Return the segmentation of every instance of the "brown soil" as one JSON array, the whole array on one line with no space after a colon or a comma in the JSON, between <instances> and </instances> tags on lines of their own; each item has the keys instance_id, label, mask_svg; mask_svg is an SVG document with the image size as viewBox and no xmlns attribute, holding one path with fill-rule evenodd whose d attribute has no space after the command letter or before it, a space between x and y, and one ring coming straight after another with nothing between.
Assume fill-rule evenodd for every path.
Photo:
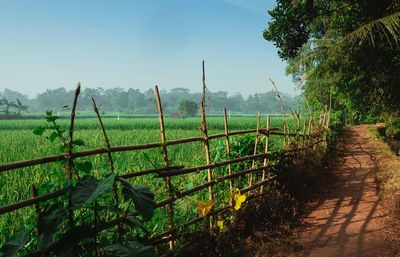
<instances>
[{"instance_id":1,"label":"brown soil","mask_svg":"<svg viewBox=\"0 0 400 257\"><path fill-rule=\"evenodd\" d=\"M370 257L390 256L389 248L385 240L387 235L384 220L386 216L382 206L373 174L374 168L373 158L374 154L370 143L372 139L368 135L368 126L357 126L346 130L344 137L344 148L339 154L339 161L334 172L335 179L311 212L307 215L299 232L299 242L305 248L304 253L308 256L322 257L341 256L357 256Z\"/></svg>"}]
</instances>

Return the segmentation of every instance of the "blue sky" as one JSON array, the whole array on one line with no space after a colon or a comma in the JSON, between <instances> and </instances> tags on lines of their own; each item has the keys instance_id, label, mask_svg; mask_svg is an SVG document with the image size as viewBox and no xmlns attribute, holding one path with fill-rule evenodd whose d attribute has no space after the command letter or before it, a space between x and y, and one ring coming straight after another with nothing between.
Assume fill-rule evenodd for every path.
<instances>
[{"instance_id":1,"label":"blue sky","mask_svg":"<svg viewBox=\"0 0 400 257\"><path fill-rule=\"evenodd\" d=\"M201 60L206 60L207 86L212 91L224 90L232 93L239 92L245 95L273 89L267 79L272 78L283 92L294 93L294 86L290 78L285 76L285 64L278 57L276 47L262 38L262 32L270 19L267 13L275 4L274 0L125 0L112 1L90 0L85 1L21 0L2 0L0 5L0 90L7 88L17 90L31 96L50 88L65 87L72 90L79 80L83 87L97 87L110 88L114 87L148 89L158 82L160 89L169 89L177 87L186 87L193 91L201 91Z\"/></svg>"}]
</instances>

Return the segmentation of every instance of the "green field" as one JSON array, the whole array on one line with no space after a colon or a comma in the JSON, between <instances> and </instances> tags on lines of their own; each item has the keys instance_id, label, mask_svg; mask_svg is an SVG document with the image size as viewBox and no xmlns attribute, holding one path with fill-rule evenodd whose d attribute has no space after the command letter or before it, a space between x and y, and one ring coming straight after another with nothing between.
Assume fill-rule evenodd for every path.
<instances>
[{"instance_id":1,"label":"green field","mask_svg":"<svg viewBox=\"0 0 400 257\"><path fill-rule=\"evenodd\" d=\"M46 122L42 120L0 120L0 164L36 158L60 153L58 148L60 143L55 142L51 143L46 137L46 133L42 136L33 135L33 130ZM31 190L32 185L39 187L39 194L59 189L66 180L63 170L63 163L52 163L21 169L8 171L0 173L0 183L2 187L0 194L0 206L11 204L32 197ZM118 119L105 118L104 125L112 146L143 144L147 143L160 142L160 133L158 119L154 118L130 119ZM141 151L113 153L116 172L120 174L163 166L161 148ZM205 153L200 142L196 142L168 147L170 165L184 165L188 167L205 164ZM75 123L75 138L84 140L85 146L75 146L74 151L104 147L104 142L97 119L77 119ZM167 140L196 136L200 136L200 118L176 119L166 118L165 123ZM11 233L20 223L22 217L27 227L33 227L34 207L28 207L0 217L0 235L4 236ZM176 223L181 223L197 216L196 208L198 200L207 199L207 188L199 193L177 201L175 219ZM149 187L155 193L157 201L164 199L166 195L166 184L163 179L155 178L151 175L131 179L131 184L143 184ZM174 177L173 184L180 192L207 181L207 173L203 173ZM102 177L110 171L107 156L103 154L81 158L92 162L93 166L91 173L98 177ZM236 117L228 119L230 131L256 128L256 117ZM160 207L156 212L151 221L147 225L151 233L159 232L166 228L165 209ZM211 140L212 158L224 159L225 139ZM208 119L209 134L224 132L223 117L213 117ZM273 149L279 149L282 145L282 138L272 137L270 142ZM271 118L271 127L281 126L282 122L281 118ZM66 130L68 126L69 120L57 120L58 124ZM226 168L215 170L216 177L227 173ZM261 121L261 127L265 127L267 118L263 117ZM221 193L220 199L227 199L227 193ZM256 137L252 134L246 137L252 140ZM228 188L226 183L217 186ZM216 206L225 204L221 200ZM232 139L233 145L237 137ZM295 122L291 121L291 126ZM228 190L220 190L224 192Z\"/></svg>"}]
</instances>

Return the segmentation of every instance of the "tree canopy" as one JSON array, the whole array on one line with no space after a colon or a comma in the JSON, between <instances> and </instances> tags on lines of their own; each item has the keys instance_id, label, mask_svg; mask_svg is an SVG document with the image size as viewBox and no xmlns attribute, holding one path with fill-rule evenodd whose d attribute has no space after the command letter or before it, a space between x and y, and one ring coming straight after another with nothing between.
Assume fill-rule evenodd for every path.
<instances>
[{"instance_id":1,"label":"tree canopy","mask_svg":"<svg viewBox=\"0 0 400 257\"><path fill-rule=\"evenodd\" d=\"M106 112L116 112L130 114L157 114L156 104L153 90L142 91L131 88L127 89L117 88L110 89L96 88L84 88L81 93L76 110L83 111L92 111L91 98L94 98L102 111ZM225 107L232 112L248 114L254 114L258 111L265 113L280 113L280 104L275 92L271 91L264 93L257 93L244 97L238 93L230 95L225 91L219 91L217 92L207 92L206 99L207 112L210 114L222 114L223 108ZM17 99L21 99L21 111L25 111L25 106L29 104L29 112L43 112L47 110L59 111L63 110L63 106L70 106L75 91L69 91L64 88L58 88L56 89L49 89L42 93L38 94L35 98L31 99L18 92L6 89L2 93L0 90L0 96L6 97L10 101L17 103ZM164 111L167 115L179 111L184 112L179 107L182 102L185 112L192 108L186 108L195 106L187 104L192 102L197 105L200 101L202 93L192 92L185 88L177 88L169 90L161 90L160 93ZM287 109L296 107L297 102L297 97L284 94ZM189 111L185 115L194 115L196 112Z\"/></svg>"},{"instance_id":2,"label":"tree canopy","mask_svg":"<svg viewBox=\"0 0 400 257\"><path fill-rule=\"evenodd\" d=\"M383 117L400 114L400 102L398 98L400 94L399 80L400 62L400 4L399 0L336 1L308 0L304 1L286 0L278 0L275 8L268 13L273 18L264 32L264 38L272 42L277 46L279 56L288 62L287 73L292 75L298 86L304 89L305 96L318 106L329 104L329 95L333 97L333 108L342 111L348 118L357 122L372 121L376 117Z\"/></svg>"}]
</instances>

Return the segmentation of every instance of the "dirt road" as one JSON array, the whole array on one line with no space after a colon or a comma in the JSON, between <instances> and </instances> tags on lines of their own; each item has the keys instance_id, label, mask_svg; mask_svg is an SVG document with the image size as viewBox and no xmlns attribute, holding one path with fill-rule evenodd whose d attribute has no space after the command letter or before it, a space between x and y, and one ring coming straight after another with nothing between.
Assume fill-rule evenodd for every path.
<instances>
[{"instance_id":1,"label":"dirt road","mask_svg":"<svg viewBox=\"0 0 400 257\"><path fill-rule=\"evenodd\" d=\"M369 146L370 139L368 135L366 126L359 126L345 130L345 143L343 151L339 153L339 162L335 171L336 180L332 182L332 186L326 190L326 193L313 211L305 218L303 226L299 234L299 240L305 249L306 256L319 257L351 257L355 256L374 257L390 256L385 240L385 227L384 222L385 216L371 171L373 171L373 149Z\"/></svg>"}]
</instances>

